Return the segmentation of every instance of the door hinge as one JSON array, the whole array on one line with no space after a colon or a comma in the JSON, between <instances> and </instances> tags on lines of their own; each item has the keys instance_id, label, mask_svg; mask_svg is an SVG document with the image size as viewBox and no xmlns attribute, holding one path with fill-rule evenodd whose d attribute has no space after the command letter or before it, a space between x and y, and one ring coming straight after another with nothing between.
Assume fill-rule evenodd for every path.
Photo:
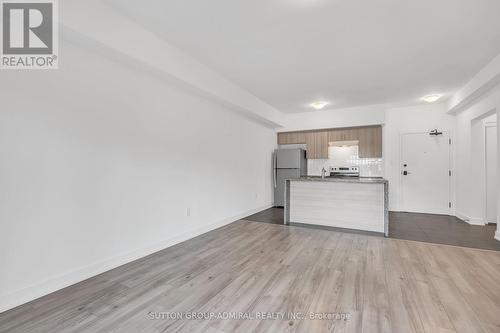
<instances>
[{"instance_id":1,"label":"door hinge","mask_svg":"<svg viewBox=\"0 0 500 333\"><path fill-rule=\"evenodd\" d=\"M450 201L449 203L449 208L453 207L452 206L452 203Z\"/></svg>"},{"instance_id":2,"label":"door hinge","mask_svg":"<svg viewBox=\"0 0 500 333\"><path fill-rule=\"evenodd\" d=\"M451 138L449 138L449 139L449 143L451 146L452 142Z\"/></svg>"},{"instance_id":3,"label":"door hinge","mask_svg":"<svg viewBox=\"0 0 500 333\"><path fill-rule=\"evenodd\" d=\"M449 175L451 178L452 174L452 171L450 169L449 171Z\"/></svg>"}]
</instances>

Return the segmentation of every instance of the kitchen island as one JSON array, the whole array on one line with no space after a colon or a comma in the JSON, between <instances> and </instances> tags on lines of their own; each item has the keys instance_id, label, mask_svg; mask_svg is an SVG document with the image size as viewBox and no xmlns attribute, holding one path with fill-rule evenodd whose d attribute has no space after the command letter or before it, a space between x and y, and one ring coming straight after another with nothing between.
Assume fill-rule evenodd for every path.
<instances>
[{"instance_id":1,"label":"kitchen island","mask_svg":"<svg viewBox=\"0 0 500 333\"><path fill-rule=\"evenodd\" d=\"M357 230L388 236L388 181L382 178L363 178L302 177L294 179L287 179L285 185L285 209L284 223L291 225L306 225L327 228L337 228Z\"/></svg>"}]
</instances>

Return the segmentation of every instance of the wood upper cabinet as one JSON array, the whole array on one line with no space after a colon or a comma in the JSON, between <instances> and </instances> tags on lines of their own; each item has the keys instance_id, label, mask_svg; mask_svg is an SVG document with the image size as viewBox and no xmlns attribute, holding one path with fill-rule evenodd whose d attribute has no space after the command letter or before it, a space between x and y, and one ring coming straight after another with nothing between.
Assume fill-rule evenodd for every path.
<instances>
[{"instance_id":1,"label":"wood upper cabinet","mask_svg":"<svg viewBox=\"0 0 500 333\"><path fill-rule=\"evenodd\" d=\"M377 158L382 157L382 126L373 126L371 127L367 127L360 130L359 141L359 158Z\"/></svg>"},{"instance_id":2,"label":"wood upper cabinet","mask_svg":"<svg viewBox=\"0 0 500 333\"><path fill-rule=\"evenodd\" d=\"M368 126L366 127L340 128L336 129L278 133L278 144L307 144L307 158L312 159L328 159L328 143L336 141L359 141L359 158L378 158L382 157L382 126Z\"/></svg>"},{"instance_id":3,"label":"wood upper cabinet","mask_svg":"<svg viewBox=\"0 0 500 333\"><path fill-rule=\"evenodd\" d=\"M306 142L306 138L305 132L284 132L282 133L278 133L278 144L305 144Z\"/></svg>"},{"instance_id":4,"label":"wood upper cabinet","mask_svg":"<svg viewBox=\"0 0 500 333\"><path fill-rule=\"evenodd\" d=\"M307 154L307 159L328 159L328 131L312 131L310 132L305 132L306 136Z\"/></svg>"}]
</instances>

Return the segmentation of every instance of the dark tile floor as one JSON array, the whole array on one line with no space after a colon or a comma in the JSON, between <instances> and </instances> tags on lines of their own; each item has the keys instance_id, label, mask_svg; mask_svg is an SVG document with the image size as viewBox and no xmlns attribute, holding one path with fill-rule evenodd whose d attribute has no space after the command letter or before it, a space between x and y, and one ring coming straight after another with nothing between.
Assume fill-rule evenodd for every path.
<instances>
[{"instance_id":1,"label":"dark tile floor","mask_svg":"<svg viewBox=\"0 0 500 333\"><path fill-rule=\"evenodd\" d=\"M496 225L478 226L470 225L453 216L425 214L394 212L390 212L389 223L389 237L393 238L418 241L483 249L500 251L500 242L494 239ZM270 208L245 218L251 221L279 224L283 224L283 208Z\"/></svg>"},{"instance_id":2,"label":"dark tile floor","mask_svg":"<svg viewBox=\"0 0 500 333\"><path fill-rule=\"evenodd\" d=\"M284 209L282 208L277 208L273 207L262 211L247 217L244 219L256 222L262 222L276 224L283 224L284 222Z\"/></svg>"},{"instance_id":3,"label":"dark tile floor","mask_svg":"<svg viewBox=\"0 0 500 333\"><path fill-rule=\"evenodd\" d=\"M427 242L467 247L500 251L500 241L495 240L494 236L496 229L496 225L477 226L469 224L453 216L395 212L390 212L389 223L389 237L394 238Z\"/></svg>"}]
</instances>

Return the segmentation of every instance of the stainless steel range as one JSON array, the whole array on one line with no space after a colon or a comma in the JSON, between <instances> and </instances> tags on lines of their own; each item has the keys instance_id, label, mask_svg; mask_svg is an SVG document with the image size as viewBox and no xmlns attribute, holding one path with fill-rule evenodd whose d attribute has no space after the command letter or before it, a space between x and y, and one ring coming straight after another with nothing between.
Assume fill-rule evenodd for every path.
<instances>
[{"instance_id":1,"label":"stainless steel range","mask_svg":"<svg viewBox=\"0 0 500 333\"><path fill-rule=\"evenodd\" d=\"M359 167L355 166L347 167L340 167L336 166L338 167L331 167L330 170L330 176L335 177L359 177Z\"/></svg>"}]
</instances>

